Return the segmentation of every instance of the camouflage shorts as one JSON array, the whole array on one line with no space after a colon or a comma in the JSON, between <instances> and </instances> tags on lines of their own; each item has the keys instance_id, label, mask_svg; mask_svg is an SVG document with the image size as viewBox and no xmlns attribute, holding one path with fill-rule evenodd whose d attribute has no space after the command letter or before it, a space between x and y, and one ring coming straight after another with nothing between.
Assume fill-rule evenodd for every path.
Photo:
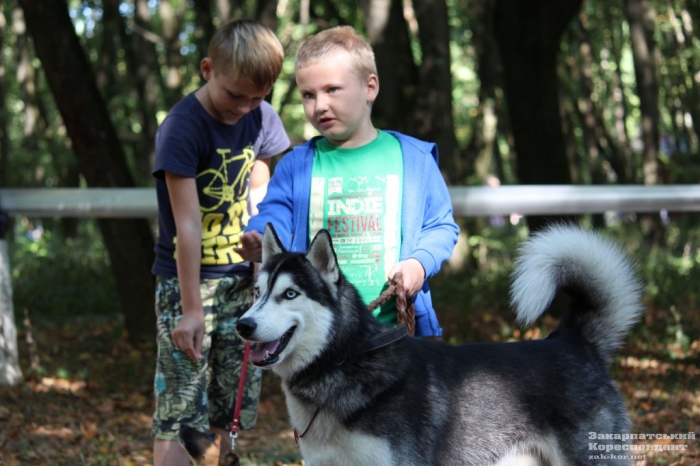
<instances>
[{"instance_id":1,"label":"camouflage shorts","mask_svg":"<svg viewBox=\"0 0 700 466\"><path fill-rule=\"evenodd\" d=\"M238 319L252 304L252 279L248 277L226 277L219 279L202 279L200 287L205 316L205 333L202 349L202 359L195 362L174 346L171 333L182 316L180 289L176 278L157 277L156 289L157 340L158 348L154 387L156 407L153 419L153 434L157 439L176 440L181 423L206 431L210 425L229 431L237 395L245 344L238 335L235 327ZM262 371L249 364L247 371L240 420L240 429L251 429L255 425L260 392Z\"/></svg>"}]
</instances>

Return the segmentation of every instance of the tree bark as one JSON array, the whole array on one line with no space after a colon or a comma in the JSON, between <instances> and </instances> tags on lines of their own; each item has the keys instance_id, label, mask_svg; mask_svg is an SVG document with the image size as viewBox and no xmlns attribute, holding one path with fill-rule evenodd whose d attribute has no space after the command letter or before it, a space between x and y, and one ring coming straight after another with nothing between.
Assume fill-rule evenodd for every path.
<instances>
[{"instance_id":1,"label":"tree bark","mask_svg":"<svg viewBox=\"0 0 700 466\"><path fill-rule=\"evenodd\" d=\"M625 13L628 21L634 61L635 75L642 117L643 161L644 185L655 185L658 181L659 114L659 78L658 73L659 55L658 48L654 39L655 19L655 12L649 0L625 0Z\"/></svg>"},{"instance_id":2,"label":"tree bark","mask_svg":"<svg viewBox=\"0 0 700 466\"><path fill-rule=\"evenodd\" d=\"M661 184L658 159L660 114L659 109L659 51L654 37L655 23L655 10L650 0L625 0L625 12L629 27L634 63L637 94L640 100L641 122L641 128L643 144L643 180L645 185L654 185ZM642 224L649 241L654 244L660 244L664 241L665 229L658 215L652 214L642 215Z\"/></svg>"},{"instance_id":3,"label":"tree bark","mask_svg":"<svg viewBox=\"0 0 700 466\"><path fill-rule=\"evenodd\" d=\"M403 4L401 0L367 0L363 5L366 31L375 53L380 86L380 91L372 109L373 119L378 127L395 130L414 135L415 126L408 116L413 113L418 83L418 71L412 56L409 28L403 14Z\"/></svg>"},{"instance_id":4,"label":"tree bark","mask_svg":"<svg viewBox=\"0 0 700 466\"><path fill-rule=\"evenodd\" d=\"M678 56L680 69L678 73L670 73L675 79L674 87L681 89L686 88L685 92L680 91L683 95L679 98L670 101L672 97L667 91L667 98L670 102L667 108L672 109L676 108L681 117L681 127L675 140L677 146L684 137L689 143L690 139L688 131L692 129L696 138L700 141L700 75L698 74L699 62L697 53L687 53L693 46L693 31L697 31L700 26L700 21L696 21L695 26L692 25L691 16L688 10L683 10L680 16L686 18L685 22L675 14L673 0L668 0L668 17L675 32L674 39L671 43L673 48L673 56ZM689 129L684 122L682 116L687 111L691 116L692 123ZM670 122L675 126L677 119L672 117ZM700 37L696 32L696 37Z\"/></svg>"},{"instance_id":5,"label":"tree bark","mask_svg":"<svg viewBox=\"0 0 700 466\"><path fill-rule=\"evenodd\" d=\"M35 49L44 69L48 82L72 143L79 167L90 187L130 187L134 184L115 130L110 119L106 106L98 90L91 66L76 34L65 2L52 0L19 0L24 12L28 30L33 38ZM154 338L154 280L150 272L153 256L153 239L148 222L141 219L118 220L101 218L98 222L109 256L117 287L126 328L132 341Z\"/></svg>"},{"instance_id":6,"label":"tree bark","mask_svg":"<svg viewBox=\"0 0 700 466\"><path fill-rule=\"evenodd\" d=\"M208 55L208 45L215 32L215 27L213 21L211 0L194 0L194 22L195 26L194 37L195 42L199 59L198 63Z\"/></svg>"},{"instance_id":7,"label":"tree bark","mask_svg":"<svg viewBox=\"0 0 700 466\"><path fill-rule=\"evenodd\" d=\"M575 102L574 107L582 130L584 150L588 157L585 161L590 178L591 184L607 184L608 178L603 161L604 152L601 146L602 130L598 125L597 110L594 97L593 70L593 58L592 45L587 24L588 20L584 12L579 12L578 33L576 40L579 50L579 56L574 55L567 57L566 61L570 75L579 86L578 97Z\"/></svg>"},{"instance_id":8,"label":"tree bark","mask_svg":"<svg viewBox=\"0 0 700 466\"><path fill-rule=\"evenodd\" d=\"M257 0L256 5L255 18L273 31L277 31L279 20L277 16L277 0Z\"/></svg>"},{"instance_id":9,"label":"tree bark","mask_svg":"<svg viewBox=\"0 0 700 466\"><path fill-rule=\"evenodd\" d=\"M224 24L230 19L232 19L232 4L231 0L215 0L217 16L219 19L220 24Z\"/></svg>"},{"instance_id":10,"label":"tree bark","mask_svg":"<svg viewBox=\"0 0 700 466\"><path fill-rule=\"evenodd\" d=\"M35 75L35 70L32 64L32 58L28 40L25 19L22 10L15 6L12 16L12 28L17 40L15 51L17 81L24 106L23 112L24 116L23 123L23 137L22 145L24 149L35 153L38 149L37 137L34 137L37 130L37 124L39 116L39 110L37 104L37 93Z\"/></svg>"},{"instance_id":11,"label":"tree bark","mask_svg":"<svg viewBox=\"0 0 700 466\"><path fill-rule=\"evenodd\" d=\"M9 113L6 103L6 71L4 55L0 55L0 187L9 188L10 152L10 141L8 133L8 117ZM3 3L0 7L0 50L4 50L5 43L4 39L7 26Z\"/></svg>"},{"instance_id":12,"label":"tree bark","mask_svg":"<svg viewBox=\"0 0 700 466\"><path fill-rule=\"evenodd\" d=\"M12 386L21 382L22 376L19 360L12 294L10 266L5 237L9 221L7 213L0 210L0 386ZM9 138L7 132L7 113L5 94L5 66L4 59L0 54L0 187L7 187L9 179ZM5 15L3 10L4 6L0 4L0 50L4 50L4 44L5 30L7 25Z\"/></svg>"},{"instance_id":13,"label":"tree bark","mask_svg":"<svg viewBox=\"0 0 700 466\"><path fill-rule=\"evenodd\" d=\"M0 231L0 386L10 386L18 384L22 381L22 372L19 364L16 329L14 318L14 312L12 298L11 278L9 261L7 249L7 243L4 238L4 231ZM6 222L0 219L0 230L4 230Z\"/></svg>"},{"instance_id":14,"label":"tree bark","mask_svg":"<svg viewBox=\"0 0 700 466\"><path fill-rule=\"evenodd\" d=\"M624 38L623 25L612 18L609 9L604 9L604 24L608 27L611 32L611 52L616 65L614 76L612 98L614 102L614 127L613 131L619 152L619 158L614 165L616 172L625 173L630 184L637 184L635 159L629 144L629 137L626 123L629 113L626 95L625 85L622 76L622 50ZM612 136L609 136L612 142Z\"/></svg>"},{"instance_id":15,"label":"tree bark","mask_svg":"<svg viewBox=\"0 0 700 466\"><path fill-rule=\"evenodd\" d=\"M125 20L119 13L120 0L104 0L102 8L113 10L117 24L115 28L118 32L124 54L129 84L132 90L136 104L136 111L138 119L141 124L141 130L135 142L134 155L137 170L136 179L147 184L152 181L151 170L155 156L154 140L158 125L156 118L157 108L156 104L159 93L160 76L157 56L153 42L144 39L143 35L135 33L127 33L128 26ZM140 20L135 20L135 24Z\"/></svg>"},{"instance_id":16,"label":"tree bark","mask_svg":"<svg viewBox=\"0 0 700 466\"><path fill-rule=\"evenodd\" d=\"M452 112L452 83L450 45L450 29L446 0L413 0L419 31L418 35L422 53L422 61L419 67L419 86L417 90L416 106L414 119L417 125L416 134L419 138L435 142L439 148L441 160L445 161L442 168L449 168L455 165L454 158L459 157L454 130L454 120Z\"/></svg>"},{"instance_id":17,"label":"tree bark","mask_svg":"<svg viewBox=\"0 0 700 466\"><path fill-rule=\"evenodd\" d=\"M478 99L471 125L471 137L465 147L461 149L459 157L455 157L450 167L450 181L456 184L466 184L469 177L474 173L483 181L493 171L501 184L506 184L503 161L497 143L498 129L501 122L501 100L495 90L502 87L499 55L494 36L494 12L495 0L480 0L471 2L470 13L467 26L473 33L469 44L475 48L477 62L476 71L479 84Z\"/></svg>"},{"instance_id":18,"label":"tree bark","mask_svg":"<svg viewBox=\"0 0 700 466\"><path fill-rule=\"evenodd\" d=\"M182 97L183 85L182 76L180 70L184 63L180 50L182 44L179 37L182 29L183 17L185 10L185 2L176 3L171 0L161 0L159 9L161 26L161 33L165 47L165 66L164 95L167 108L172 108Z\"/></svg>"},{"instance_id":19,"label":"tree bark","mask_svg":"<svg viewBox=\"0 0 700 466\"><path fill-rule=\"evenodd\" d=\"M559 86L557 75L557 60L562 34L581 7L582 0L497 0L495 14L495 33L504 70L504 87L517 156L517 170L520 184L569 184L571 180L567 162L565 144L560 115ZM532 231L540 229L551 221L558 221L571 218L567 216L529 216L526 221Z\"/></svg>"},{"instance_id":20,"label":"tree bark","mask_svg":"<svg viewBox=\"0 0 700 466\"><path fill-rule=\"evenodd\" d=\"M96 81L99 89L108 104L114 97L123 92L117 78L119 76L118 69L118 46L120 25L122 17L119 11L118 6L110 5L108 0L103 1L100 41L98 55L96 63Z\"/></svg>"}]
</instances>

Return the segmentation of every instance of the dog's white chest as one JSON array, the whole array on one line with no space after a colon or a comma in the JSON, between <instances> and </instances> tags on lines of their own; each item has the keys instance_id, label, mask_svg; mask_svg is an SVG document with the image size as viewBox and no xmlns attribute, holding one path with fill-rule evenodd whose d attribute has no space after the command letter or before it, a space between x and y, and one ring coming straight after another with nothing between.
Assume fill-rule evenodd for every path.
<instances>
[{"instance_id":1,"label":"dog's white chest","mask_svg":"<svg viewBox=\"0 0 700 466\"><path fill-rule=\"evenodd\" d=\"M311 420L314 414L292 397L287 397L287 403L292 425L296 427L297 432L301 434L309 427L304 437L299 439L299 443L302 455L307 466L355 466L359 465L374 466L385 466L397 464L389 443L383 439L344 428L335 417L321 411L309 426Z\"/></svg>"}]
</instances>

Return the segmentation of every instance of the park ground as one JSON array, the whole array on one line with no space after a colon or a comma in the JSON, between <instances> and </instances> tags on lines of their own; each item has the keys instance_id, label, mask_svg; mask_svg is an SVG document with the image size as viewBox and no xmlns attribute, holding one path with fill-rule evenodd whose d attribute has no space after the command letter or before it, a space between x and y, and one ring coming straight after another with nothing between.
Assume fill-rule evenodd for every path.
<instances>
[{"instance_id":1,"label":"park ground","mask_svg":"<svg viewBox=\"0 0 700 466\"><path fill-rule=\"evenodd\" d=\"M118 318L92 317L48 325L26 320L18 322L20 353L25 382L19 386L0 389L0 463L7 466L50 465L102 465L143 466L152 464L150 421L152 409L152 381L155 353L152 345L130 346ZM633 423L633 433L661 435L658 439L633 441L638 445L650 445L660 451L642 452L647 458L634 462L636 466L659 465L699 465L700 459L700 339L684 345L668 343L669 338L656 339L649 335L668 332L668 327L657 328L663 310L648 310L644 319L630 336L611 370L628 407ZM303 464L288 424L284 400L279 388L279 381L273 373L265 372L257 429L242 433L237 445L245 466L297 466ZM511 316L490 310L473 311L466 320L457 310L445 309L441 319L450 340L488 341L541 338L555 323L547 320L525 333L510 329ZM663 439L664 434L685 434L695 432L696 439Z\"/></svg>"}]
</instances>

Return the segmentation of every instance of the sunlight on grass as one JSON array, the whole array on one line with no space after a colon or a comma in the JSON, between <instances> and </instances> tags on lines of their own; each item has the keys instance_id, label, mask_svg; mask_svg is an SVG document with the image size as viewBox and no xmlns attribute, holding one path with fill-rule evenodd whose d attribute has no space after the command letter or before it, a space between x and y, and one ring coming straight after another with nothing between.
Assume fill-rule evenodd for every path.
<instances>
[{"instance_id":1,"label":"sunlight on grass","mask_svg":"<svg viewBox=\"0 0 700 466\"><path fill-rule=\"evenodd\" d=\"M82 381L73 381L61 378L55 378L43 377L40 382L34 385L33 389L38 392L45 392L50 390L54 390L61 393L69 393L76 394L86 388L86 382Z\"/></svg>"}]
</instances>

